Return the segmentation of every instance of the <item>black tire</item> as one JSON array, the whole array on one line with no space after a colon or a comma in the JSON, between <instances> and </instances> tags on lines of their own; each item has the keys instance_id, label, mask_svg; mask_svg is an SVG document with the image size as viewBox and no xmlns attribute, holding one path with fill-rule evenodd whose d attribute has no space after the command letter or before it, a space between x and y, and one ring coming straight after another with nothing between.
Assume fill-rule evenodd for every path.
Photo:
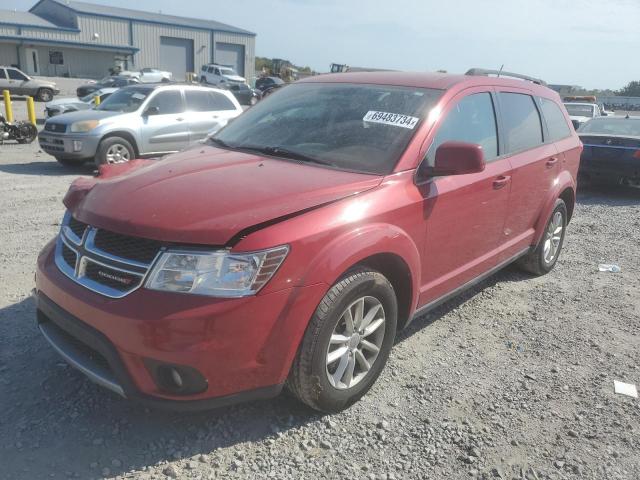
<instances>
[{"instance_id":1,"label":"black tire","mask_svg":"<svg viewBox=\"0 0 640 480\"><path fill-rule=\"evenodd\" d=\"M43 102L48 102L52 100L54 96L53 91L52 89L46 88L40 88L37 93L36 97L38 101Z\"/></svg>"},{"instance_id":2,"label":"black tire","mask_svg":"<svg viewBox=\"0 0 640 480\"><path fill-rule=\"evenodd\" d=\"M296 357L293 363L287 383L288 390L301 401L317 411L334 412L347 408L361 398L375 382L385 365L394 342L397 322L397 300L393 287L385 277L378 272L366 269L357 269L349 272L334 285L323 298L310 321ZM380 302L384 315L384 327L380 327L384 332L377 356L363 378L349 388L338 389L328 380L329 370L327 358L330 339L343 314L349 306L363 296Z\"/></svg>"},{"instance_id":3,"label":"black tire","mask_svg":"<svg viewBox=\"0 0 640 480\"><path fill-rule=\"evenodd\" d=\"M67 159L59 157L55 157L57 162L66 167L77 167L85 163L87 159Z\"/></svg>"},{"instance_id":4,"label":"black tire","mask_svg":"<svg viewBox=\"0 0 640 480\"><path fill-rule=\"evenodd\" d=\"M113 136L102 140L99 145L96 153L95 160L96 165L99 165L111 163L120 163L122 162L111 161L107 158L110 151L110 149L119 145L123 148L122 153L126 150L127 158L121 161L124 162L131 160L135 158L135 150L129 141L121 137Z\"/></svg>"},{"instance_id":5,"label":"black tire","mask_svg":"<svg viewBox=\"0 0 640 480\"><path fill-rule=\"evenodd\" d=\"M29 144L33 142L37 138L38 132L36 126L28 122L23 122L18 126L20 137L17 138L17 142L20 144Z\"/></svg>"},{"instance_id":6,"label":"black tire","mask_svg":"<svg viewBox=\"0 0 640 480\"><path fill-rule=\"evenodd\" d=\"M169 83L170 81L171 80L165 77L164 76L161 80L161 83Z\"/></svg>"},{"instance_id":7,"label":"black tire","mask_svg":"<svg viewBox=\"0 0 640 480\"><path fill-rule=\"evenodd\" d=\"M207 84L206 77L202 76L201 78L200 76L200 83Z\"/></svg>"},{"instance_id":8,"label":"black tire","mask_svg":"<svg viewBox=\"0 0 640 480\"><path fill-rule=\"evenodd\" d=\"M528 272L538 276L544 275L552 270L557 262L563 246L568 218L567 208L565 202L561 199L557 199L554 208L546 225L543 236L536 248L532 250L517 262L522 269ZM561 223L562 227L555 253L552 258L549 259L546 252L545 245L553 240L549 237L551 225L558 212L562 218Z\"/></svg>"}]
</instances>

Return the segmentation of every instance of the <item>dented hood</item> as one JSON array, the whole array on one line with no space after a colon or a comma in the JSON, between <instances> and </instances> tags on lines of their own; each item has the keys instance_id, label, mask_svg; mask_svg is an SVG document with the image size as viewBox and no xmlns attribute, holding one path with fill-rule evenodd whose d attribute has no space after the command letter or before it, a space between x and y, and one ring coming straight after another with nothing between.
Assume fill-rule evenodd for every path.
<instances>
[{"instance_id":1,"label":"dented hood","mask_svg":"<svg viewBox=\"0 0 640 480\"><path fill-rule=\"evenodd\" d=\"M221 246L226 244L241 231L270 222L373 188L379 184L382 177L341 171L250 154L204 146L173 155L162 161L137 161L103 170L97 179L81 179L72 186L64 202L79 221L119 233L170 242Z\"/></svg>"}]
</instances>

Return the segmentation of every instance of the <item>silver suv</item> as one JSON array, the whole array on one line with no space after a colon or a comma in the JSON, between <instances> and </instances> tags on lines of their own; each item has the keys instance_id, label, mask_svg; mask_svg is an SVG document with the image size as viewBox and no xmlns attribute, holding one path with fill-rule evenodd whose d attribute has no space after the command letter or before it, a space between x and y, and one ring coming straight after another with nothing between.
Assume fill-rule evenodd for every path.
<instances>
[{"instance_id":1,"label":"silver suv","mask_svg":"<svg viewBox=\"0 0 640 480\"><path fill-rule=\"evenodd\" d=\"M17 68L13 67L0 66L0 91L7 90L13 95L22 95L33 96L38 100L44 102L48 102L52 100L55 95L59 93L59 90L54 82L39 79L35 79L29 76Z\"/></svg>"},{"instance_id":2,"label":"silver suv","mask_svg":"<svg viewBox=\"0 0 640 480\"><path fill-rule=\"evenodd\" d=\"M53 156L61 163L67 165L76 165L92 159L98 164L125 162L137 157L153 156L182 150L221 128L231 119L237 117L244 110L229 91L194 85L158 85L130 85L117 91L95 109L62 114L47 120L39 136L39 142L42 149Z\"/></svg>"}]
</instances>

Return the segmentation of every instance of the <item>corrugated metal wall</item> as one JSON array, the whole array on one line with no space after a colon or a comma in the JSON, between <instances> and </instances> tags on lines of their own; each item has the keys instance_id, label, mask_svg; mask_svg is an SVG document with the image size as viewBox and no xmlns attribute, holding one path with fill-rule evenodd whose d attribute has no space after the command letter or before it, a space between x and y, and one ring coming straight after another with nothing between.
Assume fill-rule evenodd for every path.
<instances>
[{"instance_id":1,"label":"corrugated metal wall","mask_svg":"<svg viewBox=\"0 0 640 480\"><path fill-rule=\"evenodd\" d=\"M16 35L18 34L18 30L16 27L0 25L0 35Z\"/></svg>"},{"instance_id":2,"label":"corrugated metal wall","mask_svg":"<svg viewBox=\"0 0 640 480\"><path fill-rule=\"evenodd\" d=\"M250 84L254 84L255 80L255 37L246 35L223 32L214 32L214 55L213 60L216 61L215 56L215 42L225 43L240 44L245 46L245 64L244 68L245 72L245 77ZM202 66L197 64L196 63L196 67Z\"/></svg>"},{"instance_id":3,"label":"corrugated metal wall","mask_svg":"<svg viewBox=\"0 0 640 480\"><path fill-rule=\"evenodd\" d=\"M92 43L108 45L128 45L129 41L129 21L125 20L78 15L78 25L80 33L76 40L85 43ZM94 38L94 33L98 33L98 38Z\"/></svg>"},{"instance_id":4,"label":"corrugated metal wall","mask_svg":"<svg viewBox=\"0 0 640 480\"><path fill-rule=\"evenodd\" d=\"M101 78L109 74L108 68L114 64L114 59L115 53L106 51L98 51L87 49L77 49L64 47L40 45L29 47L37 50L39 59L40 69L40 75L49 76L65 76L85 78ZM64 65L53 65L49 63L49 51L61 51L63 55ZM26 60L24 57L25 52L24 47L21 47L21 55L20 64L25 66Z\"/></svg>"},{"instance_id":5,"label":"corrugated metal wall","mask_svg":"<svg viewBox=\"0 0 640 480\"><path fill-rule=\"evenodd\" d=\"M209 50L210 38L210 32L202 30L193 30L185 28L159 25L138 23L133 22L133 46L141 50L135 54L135 69L150 67L157 67L160 63L160 36L171 37L193 40L194 50L194 66L197 71L201 65L209 62L210 54Z\"/></svg>"},{"instance_id":6,"label":"corrugated metal wall","mask_svg":"<svg viewBox=\"0 0 640 480\"><path fill-rule=\"evenodd\" d=\"M7 43L3 42L0 46L0 65L12 65L18 63L17 48L17 44Z\"/></svg>"}]
</instances>

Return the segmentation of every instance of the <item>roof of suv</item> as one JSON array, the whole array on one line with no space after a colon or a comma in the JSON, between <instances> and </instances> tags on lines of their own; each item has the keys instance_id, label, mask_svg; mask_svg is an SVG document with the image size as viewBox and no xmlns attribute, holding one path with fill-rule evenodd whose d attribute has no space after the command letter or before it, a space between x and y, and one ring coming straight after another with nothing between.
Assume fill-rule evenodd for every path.
<instances>
[{"instance_id":1,"label":"roof of suv","mask_svg":"<svg viewBox=\"0 0 640 480\"><path fill-rule=\"evenodd\" d=\"M447 90L455 86L471 86L497 85L509 87L522 87L537 91L551 91L546 87L527 81L502 77L492 77L481 75L473 75L415 72L406 72L385 71L381 72L353 72L329 74L309 77L298 82L355 83L361 83L429 88Z\"/></svg>"}]
</instances>

